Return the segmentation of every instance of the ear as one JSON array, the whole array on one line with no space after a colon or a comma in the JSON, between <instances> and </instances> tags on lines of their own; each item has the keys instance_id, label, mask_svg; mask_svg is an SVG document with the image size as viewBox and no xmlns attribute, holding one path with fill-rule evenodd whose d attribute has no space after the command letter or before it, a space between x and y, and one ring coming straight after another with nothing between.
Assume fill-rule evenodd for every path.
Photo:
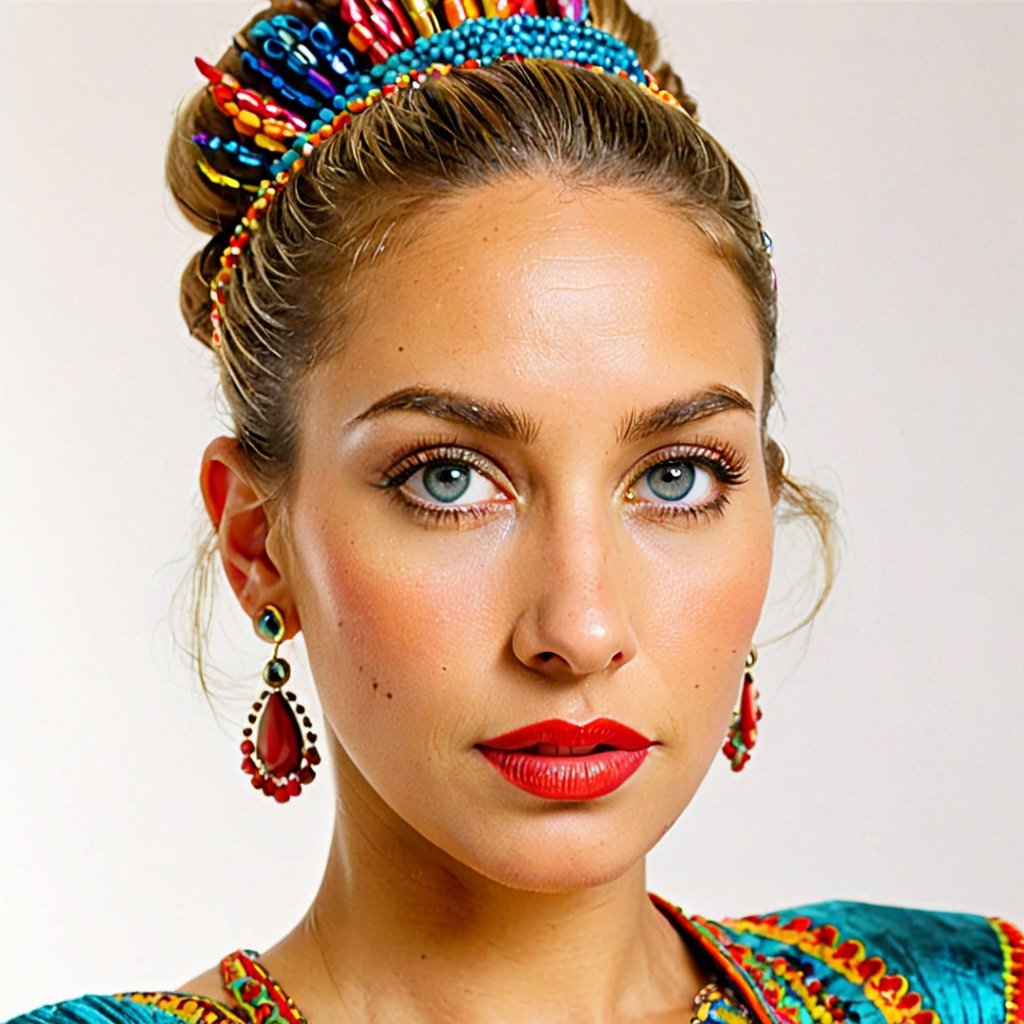
<instances>
[{"instance_id":1,"label":"ear","mask_svg":"<svg viewBox=\"0 0 1024 1024\"><path fill-rule=\"evenodd\" d=\"M784 446L773 438L766 438L764 450L771 500L773 506L777 505L787 478L789 463L788 453Z\"/></svg>"},{"instance_id":2,"label":"ear","mask_svg":"<svg viewBox=\"0 0 1024 1024\"><path fill-rule=\"evenodd\" d=\"M285 616L287 639L295 635L300 626L294 600L286 580L268 552L267 543L270 526L262 497L251 481L251 476L236 439L222 436L213 440L204 452L200 474L200 485L206 509L218 536L218 548L228 580L247 616L252 620L266 604L275 604Z\"/></svg>"}]
</instances>

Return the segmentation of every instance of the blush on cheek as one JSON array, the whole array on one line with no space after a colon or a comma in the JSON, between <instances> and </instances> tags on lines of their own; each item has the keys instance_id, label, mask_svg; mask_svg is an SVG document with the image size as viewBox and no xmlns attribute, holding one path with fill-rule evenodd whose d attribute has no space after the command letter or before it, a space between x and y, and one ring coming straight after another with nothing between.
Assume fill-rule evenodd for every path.
<instances>
[{"instance_id":1,"label":"blush on cheek","mask_svg":"<svg viewBox=\"0 0 1024 1024\"><path fill-rule=\"evenodd\" d=\"M408 714L424 690L436 692L461 677L459 661L472 646L472 637L482 629L492 636L495 624L481 625L481 609L488 604L479 584L480 570L473 558L447 564L435 554L427 564L407 550L398 558L380 557L394 548L382 540L362 534L359 545L334 541L314 547L306 534L305 563L309 599L303 609L303 624L315 677L324 703L340 701L346 714L359 714L374 710Z\"/></svg>"},{"instance_id":2,"label":"blush on cheek","mask_svg":"<svg viewBox=\"0 0 1024 1024\"><path fill-rule=\"evenodd\" d=\"M739 666L740 674L763 608L770 565L770 553L766 556L759 552L752 552L753 558L736 563L729 577L719 579L709 586L705 599L711 634L720 638L720 649L734 667Z\"/></svg>"},{"instance_id":3,"label":"blush on cheek","mask_svg":"<svg viewBox=\"0 0 1024 1024\"><path fill-rule=\"evenodd\" d=\"M659 587L657 597L646 605L650 611L644 628L650 660L660 667L660 673L669 692L683 686L689 695L687 706L680 712L688 721L680 724L689 733L694 726L714 733L725 720L739 692L743 668L762 609L771 563L770 532L761 531L744 536L735 534L714 550L706 550L688 562L686 571L675 574L668 585Z\"/></svg>"}]
</instances>

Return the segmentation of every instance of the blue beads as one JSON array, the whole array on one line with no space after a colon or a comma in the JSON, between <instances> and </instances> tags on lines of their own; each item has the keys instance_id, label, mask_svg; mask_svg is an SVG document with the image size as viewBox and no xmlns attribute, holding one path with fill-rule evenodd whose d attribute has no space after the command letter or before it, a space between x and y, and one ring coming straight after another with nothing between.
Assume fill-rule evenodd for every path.
<instances>
[{"instance_id":1,"label":"blue beads","mask_svg":"<svg viewBox=\"0 0 1024 1024\"><path fill-rule=\"evenodd\" d=\"M192 141L201 147L211 152L222 152L228 155L239 167L256 170L266 170L270 162L258 152L251 149L233 139L226 140L218 136L209 136L204 133L197 133L192 136Z\"/></svg>"},{"instance_id":2,"label":"blue beads","mask_svg":"<svg viewBox=\"0 0 1024 1024\"><path fill-rule=\"evenodd\" d=\"M343 76L346 80L340 91L331 99L331 110L322 110L310 133L316 131L354 100L367 100L370 91L395 82L399 75L412 73L433 63L462 67L468 59L483 65L492 64L503 56L553 59L600 67L615 75L622 71L637 84L646 86L645 72L636 52L614 37L592 25L561 17L541 17L519 13L505 18L470 18L456 28L445 29L430 36L417 38L413 45L366 69ZM329 52L342 52L326 25L317 25L310 32L310 43L322 58ZM308 136L297 136L291 149L280 157L270 169L275 174L290 167L300 156ZM286 43L292 26L280 23L274 25L278 43ZM587 2L582 0L583 18L589 17Z\"/></svg>"},{"instance_id":3,"label":"blue beads","mask_svg":"<svg viewBox=\"0 0 1024 1024\"><path fill-rule=\"evenodd\" d=\"M248 51L244 51L241 56L243 67L249 72L263 79L269 84L280 101L307 109L315 109L321 101L294 88L283 79L271 66Z\"/></svg>"}]
</instances>

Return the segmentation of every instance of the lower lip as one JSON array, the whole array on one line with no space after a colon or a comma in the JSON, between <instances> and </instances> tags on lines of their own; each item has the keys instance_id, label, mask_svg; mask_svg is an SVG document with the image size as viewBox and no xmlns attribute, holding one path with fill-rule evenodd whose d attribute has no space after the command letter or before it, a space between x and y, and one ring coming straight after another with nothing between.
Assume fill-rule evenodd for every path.
<instances>
[{"instance_id":1,"label":"lower lip","mask_svg":"<svg viewBox=\"0 0 1024 1024\"><path fill-rule=\"evenodd\" d=\"M651 748L635 750L613 750L578 756L545 756L523 751L504 751L491 748L478 748L486 759L512 784L538 797L554 800L584 800L598 798L616 790L640 767Z\"/></svg>"}]
</instances>

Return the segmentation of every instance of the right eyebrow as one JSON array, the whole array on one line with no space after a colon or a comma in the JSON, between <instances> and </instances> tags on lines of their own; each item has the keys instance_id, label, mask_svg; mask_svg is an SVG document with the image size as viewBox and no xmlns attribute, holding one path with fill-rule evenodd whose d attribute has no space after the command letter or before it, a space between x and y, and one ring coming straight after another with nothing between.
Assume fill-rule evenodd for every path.
<instances>
[{"instance_id":1,"label":"right eyebrow","mask_svg":"<svg viewBox=\"0 0 1024 1024\"><path fill-rule=\"evenodd\" d=\"M394 392L377 401L350 421L349 425L367 421L392 411L415 411L437 418L472 427L503 438L529 444L536 440L539 426L528 414L511 409L503 403L487 403L459 393L416 387L409 387Z\"/></svg>"}]
</instances>

